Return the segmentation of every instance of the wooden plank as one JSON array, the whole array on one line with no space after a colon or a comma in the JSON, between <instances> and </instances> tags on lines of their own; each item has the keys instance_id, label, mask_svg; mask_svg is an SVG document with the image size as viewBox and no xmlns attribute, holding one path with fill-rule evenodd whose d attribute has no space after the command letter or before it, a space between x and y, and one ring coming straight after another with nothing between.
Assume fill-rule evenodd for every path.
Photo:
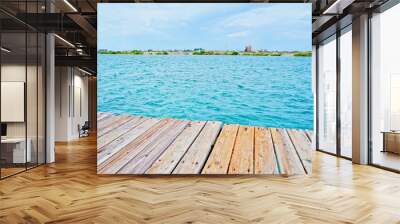
<instances>
[{"instance_id":1,"label":"wooden plank","mask_svg":"<svg viewBox=\"0 0 400 224\"><path fill-rule=\"evenodd\" d=\"M236 138L239 127L239 125L224 125L224 126L209 157L203 170L202 169L202 174L227 174Z\"/></svg>"},{"instance_id":2,"label":"wooden plank","mask_svg":"<svg viewBox=\"0 0 400 224\"><path fill-rule=\"evenodd\" d=\"M212 147L221 129L222 122L208 121L205 126L202 130L197 138L188 150L177 166L172 173L176 174L199 174L204 165Z\"/></svg>"},{"instance_id":3,"label":"wooden plank","mask_svg":"<svg viewBox=\"0 0 400 224\"><path fill-rule=\"evenodd\" d=\"M314 136L313 131L309 130L304 132L306 133L306 134L308 138L310 143L312 143Z\"/></svg>"},{"instance_id":4,"label":"wooden plank","mask_svg":"<svg viewBox=\"0 0 400 224\"><path fill-rule=\"evenodd\" d=\"M202 121L200 122L191 121L185 129L176 139L165 151L157 160L146 172L148 174L171 174L173 170L189 148L199 134L202 129L206 123Z\"/></svg>"},{"instance_id":5,"label":"wooden plank","mask_svg":"<svg viewBox=\"0 0 400 224\"><path fill-rule=\"evenodd\" d=\"M124 147L144 133L161 120L157 119L149 118L151 119L147 119L133 129L132 129L114 140L110 143L106 145L98 151L97 158L98 170L100 170L103 166L107 165L104 163L112 156Z\"/></svg>"},{"instance_id":6,"label":"wooden plank","mask_svg":"<svg viewBox=\"0 0 400 224\"><path fill-rule=\"evenodd\" d=\"M124 123L132 119L132 118L136 118L136 117L125 115L120 115L122 116L117 116L117 119L112 123L106 126L107 127L99 128L97 130L97 134L98 138L111 131L117 128L123 124Z\"/></svg>"},{"instance_id":7,"label":"wooden plank","mask_svg":"<svg viewBox=\"0 0 400 224\"><path fill-rule=\"evenodd\" d=\"M109 116L105 118L98 122L97 126L97 130L100 130L105 128L111 124L113 123L121 117L118 116L113 115Z\"/></svg>"},{"instance_id":8,"label":"wooden plank","mask_svg":"<svg viewBox=\"0 0 400 224\"><path fill-rule=\"evenodd\" d=\"M99 122L110 117L115 116L113 114L108 112L104 112L104 113L99 116L101 117L97 117L97 122Z\"/></svg>"},{"instance_id":9,"label":"wooden plank","mask_svg":"<svg viewBox=\"0 0 400 224\"><path fill-rule=\"evenodd\" d=\"M98 137L97 142L98 153L102 151L103 151L105 145L106 145L113 141L128 131L134 128L146 120L148 120L146 118L134 117L130 117L127 121L113 130L103 135Z\"/></svg>"},{"instance_id":10,"label":"wooden plank","mask_svg":"<svg viewBox=\"0 0 400 224\"><path fill-rule=\"evenodd\" d=\"M143 134L139 136L112 156L104 165L100 167L100 172L104 174L115 174L131 160L150 144L157 139L160 138L164 130L168 129L175 124L175 119L163 119L153 126Z\"/></svg>"},{"instance_id":11,"label":"wooden plank","mask_svg":"<svg viewBox=\"0 0 400 224\"><path fill-rule=\"evenodd\" d=\"M97 112L96 120L101 119L105 112Z\"/></svg>"},{"instance_id":12,"label":"wooden plank","mask_svg":"<svg viewBox=\"0 0 400 224\"><path fill-rule=\"evenodd\" d=\"M284 143L287 146L285 147L287 154L287 158L289 162L289 165L294 172L292 173L295 175L300 174L302 175L306 174L304 167L302 164L301 158L299 156L287 132L287 129L280 129L281 132L283 137Z\"/></svg>"},{"instance_id":13,"label":"wooden plank","mask_svg":"<svg viewBox=\"0 0 400 224\"><path fill-rule=\"evenodd\" d=\"M100 121L108 116L111 116L112 114L113 113L105 112L98 112L97 115L97 121Z\"/></svg>"},{"instance_id":14,"label":"wooden plank","mask_svg":"<svg viewBox=\"0 0 400 224\"><path fill-rule=\"evenodd\" d=\"M255 174L279 174L279 170L277 165L272 138L270 129L266 128L256 127L255 130L255 144L254 148L255 152L254 159L255 159L254 164L255 164L254 171Z\"/></svg>"},{"instance_id":15,"label":"wooden plank","mask_svg":"<svg viewBox=\"0 0 400 224\"><path fill-rule=\"evenodd\" d=\"M306 174L304 170L299 157L298 157L286 131L282 129L271 128L271 132L275 148L277 159L280 169L280 173L287 175Z\"/></svg>"},{"instance_id":16,"label":"wooden plank","mask_svg":"<svg viewBox=\"0 0 400 224\"><path fill-rule=\"evenodd\" d=\"M118 172L118 174L144 174L145 172L157 159L167 148L177 137L185 128L189 123L189 121L179 120L175 120L173 125L163 131L160 135L161 136L150 143L152 144L147 145L142 151L131 160L122 168Z\"/></svg>"},{"instance_id":17,"label":"wooden plank","mask_svg":"<svg viewBox=\"0 0 400 224\"><path fill-rule=\"evenodd\" d=\"M310 174L312 170L312 147L311 143L308 138L306 132L292 129L287 130L287 131L300 158L301 158L302 164L306 170L308 174Z\"/></svg>"},{"instance_id":18,"label":"wooden plank","mask_svg":"<svg viewBox=\"0 0 400 224\"><path fill-rule=\"evenodd\" d=\"M285 150L283 149L285 146L283 142L283 138L281 134L278 129L274 128L270 128L271 134L273 141L276 155L277 163L279 169L279 173L285 175L287 175L288 171L289 168L287 159L284 158L287 158L283 156L285 155L284 152Z\"/></svg>"},{"instance_id":19,"label":"wooden plank","mask_svg":"<svg viewBox=\"0 0 400 224\"><path fill-rule=\"evenodd\" d=\"M231 174L254 174L254 162L253 157L254 159L254 127L244 126L240 126L233 151L228 173Z\"/></svg>"}]
</instances>

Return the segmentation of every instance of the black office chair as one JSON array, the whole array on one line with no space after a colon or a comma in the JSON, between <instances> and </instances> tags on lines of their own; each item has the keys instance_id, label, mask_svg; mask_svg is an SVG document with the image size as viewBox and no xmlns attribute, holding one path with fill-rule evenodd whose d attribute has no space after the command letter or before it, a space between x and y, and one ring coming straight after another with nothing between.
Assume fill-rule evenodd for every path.
<instances>
[{"instance_id":1,"label":"black office chair","mask_svg":"<svg viewBox=\"0 0 400 224\"><path fill-rule=\"evenodd\" d=\"M79 124L78 126L79 134L79 138L83 137L87 137L89 134L90 125L89 121L85 121L84 125L81 128Z\"/></svg>"}]
</instances>

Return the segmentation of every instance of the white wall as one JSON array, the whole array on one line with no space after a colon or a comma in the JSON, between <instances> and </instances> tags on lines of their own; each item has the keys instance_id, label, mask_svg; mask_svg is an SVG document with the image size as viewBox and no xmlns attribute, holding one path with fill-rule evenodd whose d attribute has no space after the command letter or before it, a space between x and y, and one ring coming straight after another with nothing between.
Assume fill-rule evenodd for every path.
<instances>
[{"instance_id":1,"label":"white wall","mask_svg":"<svg viewBox=\"0 0 400 224\"><path fill-rule=\"evenodd\" d=\"M26 82L25 78L26 74L26 68L28 72L28 83L29 87L27 89L27 103L29 108L27 108L28 128L28 138L29 136L29 128L31 127L36 130L36 123L37 117L36 113L31 112L36 110L37 103L36 100L36 80L31 80L30 75L34 73L36 75L36 66L31 66L25 67L25 64L22 65L18 64L3 64L1 68L2 72L0 73L2 74L1 81L5 82L10 81ZM10 137L25 137L25 122L7 122L8 126L7 127L7 135ZM2 110L6 110L8 108L2 108ZM36 131L35 135L36 138Z\"/></svg>"},{"instance_id":2,"label":"white wall","mask_svg":"<svg viewBox=\"0 0 400 224\"><path fill-rule=\"evenodd\" d=\"M55 96L55 141L68 141L79 138L78 125L83 125L88 119L88 77L86 76L76 68L68 67L56 67ZM80 104L82 108L79 108Z\"/></svg>"},{"instance_id":3,"label":"white wall","mask_svg":"<svg viewBox=\"0 0 400 224\"><path fill-rule=\"evenodd\" d=\"M45 123L44 118L44 90L43 75L40 65L37 72L37 66L28 65L17 63L5 63L1 65L2 82L24 82L26 85L26 108L25 105L20 109L20 113L26 113L27 119L21 122L5 122L7 125L7 137L12 138L25 138L25 134L29 140L30 148L31 148L32 162L36 162L37 157L40 163L44 162L44 150L45 145L44 138L45 133L44 128ZM12 110L12 108L2 107L2 111ZM2 98L7 98L7 96L2 95ZM12 113L14 111L7 111ZM27 76L27 81L25 80Z\"/></svg>"},{"instance_id":4,"label":"white wall","mask_svg":"<svg viewBox=\"0 0 400 224\"><path fill-rule=\"evenodd\" d=\"M24 63L24 65L14 64L3 64L1 67L1 81L18 81L25 82L26 68ZM11 123L7 123L7 136L10 137L25 137L25 122L9 122ZM4 110L7 108L2 108L0 109Z\"/></svg>"},{"instance_id":5,"label":"white wall","mask_svg":"<svg viewBox=\"0 0 400 224\"><path fill-rule=\"evenodd\" d=\"M65 67L56 67L55 70L55 141L67 141L69 138L69 122L68 124L69 118L69 94L68 96L70 81L69 68Z\"/></svg>"}]
</instances>

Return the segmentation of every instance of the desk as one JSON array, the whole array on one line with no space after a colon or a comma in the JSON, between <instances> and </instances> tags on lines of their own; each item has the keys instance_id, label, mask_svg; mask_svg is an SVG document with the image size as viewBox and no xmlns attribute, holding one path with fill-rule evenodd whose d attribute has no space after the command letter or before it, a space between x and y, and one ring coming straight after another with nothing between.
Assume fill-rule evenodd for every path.
<instances>
[{"instance_id":1,"label":"desk","mask_svg":"<svg viewBox=\"0 0 400 224\"><path fill-rule=\"evenodd\" d=\"M383 137L383 152L390 152L400 154L400 131L384 131L383 133L382 131Z\"/></svg>"},{"instance_id":2,"label":"desk","mask_svg":"<svg viewBox=\"0 0 400 224\"><path fill-rule=\"evenodd\" d=\"M31 140L29 137L26 142L28 143L25 152L25 138L4 138L6 139L1 139L2 151L2 156L7 162L12 163L22 163L31 162Z\"/></svg>"}]
</instances>

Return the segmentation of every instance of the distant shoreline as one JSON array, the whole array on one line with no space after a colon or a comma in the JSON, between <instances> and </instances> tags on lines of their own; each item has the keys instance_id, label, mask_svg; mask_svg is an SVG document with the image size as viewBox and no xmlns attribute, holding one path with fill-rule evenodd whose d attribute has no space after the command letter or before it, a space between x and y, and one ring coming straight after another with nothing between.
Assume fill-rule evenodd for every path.
<instances>
[{"instance_id":1,"label":"distant shoreline","mask_svg":"<svg viewBox=\"0 0 400 224\"><path fill-rule=\"evenodd\" d=\"M307 57L311 57L312 53L311 51L257 51L253 52L235 51L226 51L204 50L151 50L143 51L139 50L119 51L103 50L99 50L97 54L112 54L135 55L180 55L184 56L191 55L204 55L237 56L288 56Z\"/></svg>"}]
</instances>

